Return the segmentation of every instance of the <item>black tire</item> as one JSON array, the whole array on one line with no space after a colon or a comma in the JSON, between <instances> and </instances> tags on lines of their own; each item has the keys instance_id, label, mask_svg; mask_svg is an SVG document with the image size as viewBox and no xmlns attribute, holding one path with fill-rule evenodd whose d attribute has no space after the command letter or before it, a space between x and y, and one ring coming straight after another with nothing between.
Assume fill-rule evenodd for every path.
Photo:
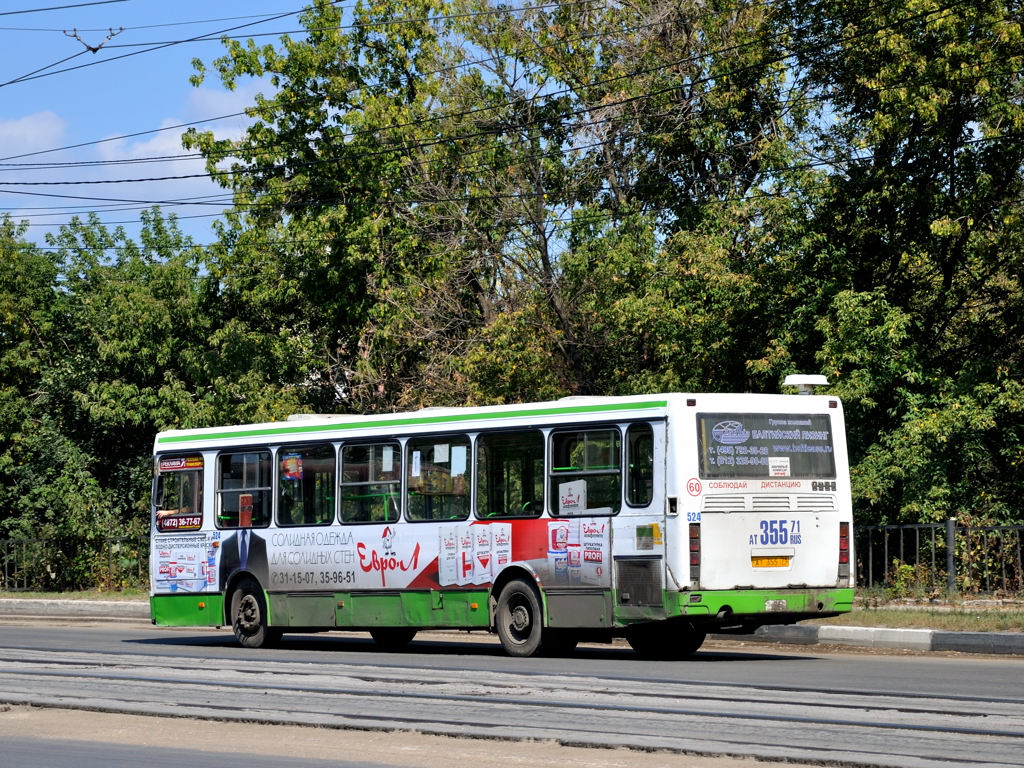
<instances>
[{"instance_id":1,"label":"black tire","mask_svg":"<svg viewBox=\"0 0 1024 768\"><path fill-rule=\"evenodd\" d=\"M518 657L532 656L541 648L543 636L543 622L539 598L535 589L526 581L517 579L510 582L503 588L498 599L495 617L496 630L502 645L508 655Z\"/></svg>"},{"instance_id":2,"label":"black tire","mask_svg":"<svg viewBox=\"0 0 1024 768\"><path fill-rule=\"evenodd\" d=\"M700 648L706 637L706 633L697 630L690 626L677 626L661 624L635 626L625 636L630 645L637 653L645 658L663 660L680 660L689 657Z\"/></svg>"},{"instance_id":3,"label":"black tire","mask_svg":"<svg viewBox=\"0 0 1024 768\"><path fill-rule=\"evenodd\" d=\"M378 646L387 651L396 651L404 649L413 639L417 633L417 630L403 627L383 627L370 630L370 635Z\"/></svg>"},{"instance_id":4,"label":"black tire","mask_svg":"<svg viewBox=\"0 0 1024 768\"><path fill-rule=\"evenodd\" d=\"M267 612L264 594L258 583L254 579L244 578L239 582L231 596L231 610L230 614L232 629L239 644L248 648L258 648L274 645L281 637L280 630L270 628L267 624Z\"/></svg>"}]
</instances>

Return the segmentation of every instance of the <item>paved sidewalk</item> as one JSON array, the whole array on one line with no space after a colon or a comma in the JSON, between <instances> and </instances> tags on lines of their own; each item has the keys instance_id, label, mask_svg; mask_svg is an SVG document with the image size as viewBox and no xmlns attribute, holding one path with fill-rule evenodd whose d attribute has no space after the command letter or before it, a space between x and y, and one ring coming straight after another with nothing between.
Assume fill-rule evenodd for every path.
<instances>
[{"instance_id":1,"label":"paved sidewalk","mask_svg":"<svg viewBox=\"0 0 1024 768\"><path fill-rule=\"evenodd\" d=\"M1024 655L1024 632L958 632L918 629L905 629L797 624L798 625L761 627L754 635L712 635L719 639L803 645L827 644L845 646L922 651L954 651L968 653ZM127 600L123 601L1 598L0 603L0 617L12 616L77 619L150 620L148 600Z\"/></svg>"}]
</instances>

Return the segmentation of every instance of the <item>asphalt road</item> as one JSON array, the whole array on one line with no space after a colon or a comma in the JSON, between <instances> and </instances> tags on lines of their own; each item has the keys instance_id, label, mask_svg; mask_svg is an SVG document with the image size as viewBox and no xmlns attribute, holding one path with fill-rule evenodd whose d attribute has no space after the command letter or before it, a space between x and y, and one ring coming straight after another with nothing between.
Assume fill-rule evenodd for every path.
<instances>
[{"instance_id":1,"label":"asphalt road","mask_svg":"<svg viewBox=\"0 0 1024 768\"><path fill-rule=\"evenodd\" d=\"M1024 663L1018 658L938 654L838 653L738 643L712 643L687 662L645 662L621 646L590 646L562 659L511 659L486 636L427 635L401 654L383 654L364 637L342 635L287 636L281 648L254 651L238 648L225 630L164 630L142 626L8 626L0 627L0 699L19 711L26 704L110 712L217 720L221 726L243 722L314 725L350 736L354 729L381 730L395 738L408 732L493 739L525 738L558 749L580 746L656 750L663 757L697 754L885 766L1020 765L1024 747ZM622 749L595 754L626 755Z\"/></svg>"}]
</instances>

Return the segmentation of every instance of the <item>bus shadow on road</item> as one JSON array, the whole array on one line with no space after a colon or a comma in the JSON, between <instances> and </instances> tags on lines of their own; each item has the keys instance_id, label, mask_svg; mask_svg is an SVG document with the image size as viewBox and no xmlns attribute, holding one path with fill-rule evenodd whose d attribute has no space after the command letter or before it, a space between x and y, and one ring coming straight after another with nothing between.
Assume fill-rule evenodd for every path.
<instances>
[{"instance_id":1,"label":"bus shadow on road","mask_svg":"<svg viewBox=\"0 0 1024 768\"><path fill-rule=\"evenodd\" d=\"M340 656L387 658L393 660L412 659L418 656L480 657L513 658L506 655L498 641L489 637L432 637L425 633L400 650L384 650L364 633L329 632L305 634L287 634L271 648L251 649L241 647L230 633L188 634L175 632L157 637L131 639L126 642L149 646L156 646L222 649L259 658L283 652L293 652L305 654L336 654ZM626 645L583 644L570 653L537 656L521 660L602 660L660 665L699 664L744 661L798 661L812 659L813 655L793 653L774 653L766 650L708 648L682 660L661 660L641 657Z\"/></svg>"}]
</instances>

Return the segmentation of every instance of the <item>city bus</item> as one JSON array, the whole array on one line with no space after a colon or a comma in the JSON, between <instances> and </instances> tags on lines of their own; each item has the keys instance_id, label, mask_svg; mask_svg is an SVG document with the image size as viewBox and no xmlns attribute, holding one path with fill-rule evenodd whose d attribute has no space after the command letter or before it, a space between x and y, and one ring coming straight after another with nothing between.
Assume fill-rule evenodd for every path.
<instances>
[{"instance_id":1,"label":"city bus","mask_svg":"<svg viewBox=\"0 0 1024 768\"><path fill-rule=\"evenodd\" d=\"M280 422L160 432L155 438L150 575L152 620L156 625L230 627L241 646L258 647L277 642L284 633L359 630L387 649L401 649L422 629L455 629L494 632L510 656L571 652L580 641L607 642L623 637L638 653L655 658L681 658L696 652L709 632L744 634L765 626L849 612L853 601L852 512L842 404L838 398L817 394L672 394L571 398L549 402L481 407L439 408L382 415L299 415Z\"/></svg>"}]
</instances>

